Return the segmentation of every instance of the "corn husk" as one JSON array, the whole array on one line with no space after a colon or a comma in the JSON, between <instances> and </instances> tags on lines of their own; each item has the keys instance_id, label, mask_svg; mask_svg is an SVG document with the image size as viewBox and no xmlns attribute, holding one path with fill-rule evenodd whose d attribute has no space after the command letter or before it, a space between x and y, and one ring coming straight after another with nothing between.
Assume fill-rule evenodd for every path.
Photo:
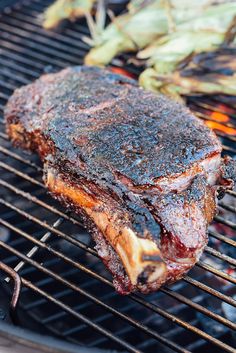
<instances>
[{"instance_id":1,"label":"corn husk","mask_svg":"<svg viewBox=\"0 0 236 353\"><path fill-rule=\"evenodd\" d=\"M145 47L160 37L167 34L170 31L174 30L175 26L183 22L187 19L190 20L201 14L209 0L199 0L201 1L192 0L190 7L188 1L172 0L173 1L157 0L135 0L130 2L128 8L128 12L115 18L112 18L112 22L102 31L98 32L95 39L93 33L96 33L96 24L89 24L93 29L91 32L93 38L87 41L93 48L85 58L85 64L90 65L97 65L102 66L106 65L111 61L113 57L120 53L130 51L136 51Z\"/></svg>"},{"instance_id":2,"label":"corn husk","mask_svg":"<svg viewBox=\"0 0 236 353\"><path fill-rule=\"evenodd\" d=\"M85 16L86 13L90 12L96 0L57 0L49 7L48 7L44 13L43 27L46 29L51 29L56 27L61 21L66 19L75 20L76 18Z\"/></svg>"},{"instance_id":3,"label":"corn husk","mask_svg":"<svg viewBox=\"0 0 236 353\"><path fill-rule=\"evenodd\" d=\"M177 69L179 64L192 55L203 52L207 52L215 50L221 45L229 28L235 20L236 12L236 2L232 3L227 3L207 8L201 17L195 19L181 24L177 27L176 31L157 40L138 54L138 58L147 60L147 66L152 67L145 70L140 76L139 82L144 88L174 96L179 98L181 94L189 94L190 92L215 93L220 91L226 94L236 94L235 76L227 77L215 77L215 81L211 80L207 82L208 77L206 76L203 81L196 78L182 78Z\"/></svg>"},{"instance_id":4,"label":"corn husk","mask_svg":"<svg viewBox=\"0 0 236 353\"><path fill-rule=\"evenodd\" d=\"M236 14L236 3L228 3L210 7L205 10L201 17L183 23L177 26L176 30L172 33L158 39L148 47L138 53L137 57L141 59L148 59L147 64L149 66L154 66L157 72L164 73L173 71L180 61L181 61L192 53L198 53L204 51L214 50L223 42L225 34L234 17Z\"/></svg>"},{"instance_id":5,"label":"corn husk","mask_svg":"<svg viewBox=\"0 0 236 353\"><path fill-rule=\"evenodd\" d=\"M177 100L183 100L183 96L187 96L199 94L215 94L236 95L236 51L233 49L228 49L209 53L198 54L190 59L188 64L183 69L175 71L171 73L162 75L157 73L155 69L151 68L146 69L140 76L140 84L150 90L174 97Z\"/></svg>"},{"instance_id":6,"label":"corn husk","mask_svg":"<svg viewBox=\"0 0 236 353\"><path fill-rule=\"evenodd\" d=\"M236 1L223 0L219 1L200 0L196 1L182 0L132 0L129 5L127 13L112 19L111 24L104 30L96 31L96 27L93 23L93 40L87 43L95 47L89 53L85 60L85 64L104 65L109 63L115 55L128 51L138 51L137 57L132 62L136 64L139 59L142 64L145 60L147 68L140 76L139 82L144 88L173 96L180 100L182 95L188 95L194 93L201 93L208 94L212 93L235 94L235 74L227 75L217 72L200 75L192 73L192 77L186 76L180 68L189 64L198 53L214 51L224 43L228 43L232 41L235 35L236 17Z\"/></svg>"},{"instance_id":7,"label":"corn husk","mask_svg":"<svg viewBox=\"0 0 236 353\"><path fill-rule=\"evenodd\" d=\"M222 42L224 38L224 33L205 31L199 31L195 32L189 31L186 32L180 31L174 33L170 36L161 39L156 45L153 53L150 59L147 60L147 66L151 66L155 69L157 73L162 74L173 72L182 61L193 53L199 53L205 51L211 51L217 49ZM139 54L138 58L144 59L145 58L144 54L148 52L150 48Z\"/></svg>"}]
</instances>

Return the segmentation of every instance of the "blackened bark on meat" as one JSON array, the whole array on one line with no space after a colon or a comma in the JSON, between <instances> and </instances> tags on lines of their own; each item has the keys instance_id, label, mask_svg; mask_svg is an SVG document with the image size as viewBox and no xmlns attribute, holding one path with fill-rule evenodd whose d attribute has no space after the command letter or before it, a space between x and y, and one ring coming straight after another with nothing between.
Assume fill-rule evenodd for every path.
<instances>
[{"instance_id":1,"label":"blackened bark on meat","mask_svg":"<svg viewBox=\"0 0 236 353\"><path fill-rule=\"evenodd\" d=\"M53 196L82 216L85 224L95 239L97 252L114 277L114 285L119 292L125 294L137 290L146 293L156 290L164 283L172 282L182 277L198 260L207 242L207 226L214 216L216 209L215 197L218 192L220 196L226 188L231 188L236 177L235 162L227 156L221 160L221 145L214 133L190 113L188 109L161 96L157 96L138 87L135 81L102 69L87 67L76 67L66 69L56 74L44 75L34 83L16 90L10 99L5 110L5 115L7 131L13 143L17 146L38 152L44 164L44 180Z\"/></svg>"},{"instance_id":2,"label":"blackened bark on meat","mask_svg":"<svg viewBox=\"0 0 236 353\"><path fill-rule=\"evenodd\" d=\"M226 189L232 189L234 185L234 181L236 180L236 162L228 156L226 156L223 158L224 162L222 165L221 170L222 171L221 176L220 185L222 185L218 188L218 192L217 195L218 199L222 199L224 197Z\"/></svg>"}]
</instances>

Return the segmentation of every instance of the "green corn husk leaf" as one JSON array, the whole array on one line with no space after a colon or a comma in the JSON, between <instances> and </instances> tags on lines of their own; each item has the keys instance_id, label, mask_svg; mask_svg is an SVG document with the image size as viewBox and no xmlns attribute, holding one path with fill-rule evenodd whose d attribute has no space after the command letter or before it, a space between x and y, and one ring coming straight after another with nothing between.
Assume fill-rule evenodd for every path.
<instances>
[{"instance_id":1,"label":"green corn husk leaf","mask_svg":"<svg viewBox=\"0 0 236 353\"><path fill-rule=\"evenodd\" d=\"M188 18L189 20L195 18L197 14L202 13L203 9L202 4L210 3L208 0L192 1L190 7L187 1L173 0L171 2L172 9L170 14L167 6L170 2L166 0L132 0L128 7L128 12L113 19L113 20L102 33L101 32L94 42L89 42L95 47L88 54L85 59L85 64L90 65L98 65L102 66L108 64L114 56L120 53L130 51L136 51L145 47L156 39L168 33L170 26L170 22L178 25Z\"/></svg>"},{"instance_id":2,"label":"green corn husk leaf","mask_svg":"<svg viewBox=\"0 0 236 353\"><path fill-rule=\"evenodd\" d=\"M184 62L190 57L202 52L210 52L217 49L224 41L230 27L231 31L235 25L236 7L236 3L226 3L207 8L204 12L201 17L195 19L188 22L183 23L178 26L176 31L157 40L138 54L138 58L143 59L147 59L147 66L151 66L140 75L139 81L141 86L150 90L167 94L179 99L181 95L189 95L191 92L208 94L212 93L236 94L235 78L234 74L228 76L215 73L211 75L194 76L194 74L190 77L184 77L178 69L179 65ZM228 62L229 68L231 63L236 61L232 60Z\"/></svg>"},{"instance_id":3,"label":"green corn husk leaf","mask_svg":"<svg viewBox=\"0 0 236 353\"><path fill-rule=\"evenodd\" d=\"M151 66L155 69L157 73L163 74L173 72L182 61L193 53L199 53L205 51L211 51L217 49L224 39L224 34L218 32L202 31L194 32L188 31L186 32L180 31L174 33L170 36L163 38L159 41L158 46L156 42L156 45L154 51L151 56L151 58L147 60L147 66ZM141 59L145 59L146 54L153 48L146 48L148 49L139 53L138 58Z\"/></svg>"},{"instance_id":4,"label":"green corn husk leaf","mask_svg":"<svg viewBox=\"0 0 236 353\"><path fill-rule=\"evenodd\" d=\"M236 61L235 50L232 50L232 54L226 54L220 52L199 54L195 56L183 70L178 70L172 73L162 75L157 73L155 69L151 68L146 69L140 76L140 84L147 89L170 96L178 100L182 100L184 96L199 94L215 94L236 95Z\"/></svg>"},{"instance_id":5,"label":"green corn husk leaf","mask_svg":"<svg viewBox=\"0 0 236 353\"><path fill-rule=\"evenodd\" d=\"M236 3L227 3L210 7L205 10L202 16L183 23L178 26L175 32L162 37L153 43L142 51L138 53L137 57L140 59L147 59L147 66L153 66L157 73L164 74L174 71L180 62L182 61L192 53L196 54L205 51L211 51L217 49L223 41L227 30L233 19L236 14Z\"/></svg>"},{"instance_id":6,"label":"green corn husk leaf","mask_svg":"<svg viewBox=\"0 0 236 353\"><path fill-rule=\"evenodd\" d=\"M47 8L43 15L44 19L43 20L43 27L46 29L50 29L54 28L63 20L68 19L73 20L79 17L83 17L88 12L90 12L96 0L56 0L51 6Z\"/></svg>"}]
</instances>

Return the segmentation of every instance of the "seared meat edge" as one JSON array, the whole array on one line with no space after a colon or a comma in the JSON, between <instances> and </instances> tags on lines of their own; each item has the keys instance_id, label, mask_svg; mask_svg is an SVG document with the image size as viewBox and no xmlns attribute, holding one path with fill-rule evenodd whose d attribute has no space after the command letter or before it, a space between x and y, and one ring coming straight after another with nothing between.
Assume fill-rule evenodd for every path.
<instances>
[{"instance_id":1,"label":"seared meat edge","mask_svg":"<svg viewBox=\"0 0 236 353\"><path fill-rule=\"evenodd\" d=\"M236 175L234 162L230 158L220 159L221 147L215 135L184 109L173 103L168 104L166 99L156 97L135 87L135 82L99 69L87 68L74 68L64 70L57 74L44 75L33 84L17 90L9 101L5 113L8 134L15 145L24 148L38 152L44 163L44 181L55 198L82 215L95 240L98 253L114 276L114 283L118 292L125 293L136 290L146 293L157 289L164 283L177 280L194 265L199 258L207 242L207 227L216 212L216 196L219 189L221 193L227 188L231 188ZM182 151L171 147L163 135L168 130L168 139L172 136L168 129L168 122L176 125L175 114L189 128L196 127L195 135L205 137L196 141L186 140L186 147ZM170 148L175 155L173 167L168 160L168 168L157 167L163 161L161 157L150 152L157 144L160 155L165 147ZM114 150L117 155L114 159L112 142L104 146L102 138L106 136L113 136L113 129L116 137ZM81 101L89 105L81 109L80 96L89 86L94 86ZM138 155L136 170L130 168L133 158L133 150ZM161 117L160 122L156 125L153 112L155 106ZM152 122L154 131L158 132L162 126L159 141L152 137ZM133 102L136 110L130 118L129 102ZM124 158L121 142L128 143ZM173 133L173 137L178 143L181 149L181 139ZM104 168L103 160L108 161L110 169ZM186 162L189 157L188 147L192 152L190 163ZM146 141L148 141L143 153L140 149ZM144 113L143 121L139 116L143 109ZM146 119L147 115L153 116L151 121ZM83 155L87 149L88 161ZM143 162L148 165L145 169L141 166ZM119 171L120 162L124 172ZM90 103L94 94L95 102ZM123 134L128 134L125 142ZM104 86L109 92L101 90ZM133 125L137 131L133 134ZM94 171L100 172L96 177ZM169 156L165 151L163 156ZM127 124L124 129L123 122ZM205 141L208 136L209 142Z\"/></svg>"}]
</instances>

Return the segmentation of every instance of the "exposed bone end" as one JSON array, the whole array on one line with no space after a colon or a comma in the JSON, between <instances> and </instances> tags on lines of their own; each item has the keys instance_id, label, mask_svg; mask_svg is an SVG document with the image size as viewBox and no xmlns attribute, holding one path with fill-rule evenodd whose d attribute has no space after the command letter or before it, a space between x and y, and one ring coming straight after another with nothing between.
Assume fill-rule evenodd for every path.
<instances>
[{"instance_id":1,"label":"exposed bone end","mask_svg":"<svg viewBox=\"0 0 236 353\"><path fill-rule=\"evenodd\" d=\"M83 210L94 223L107 240L117 252L130 279L132 285L147 284L157 281L162 283L167 275L166 265L161 257L161 253L154 241L138 237L135 233L129 226L125 224L118 211L110 207L110 202L105 203L90 195L81 187L73 185L66 181L53 169L47 169L46 182L47 186L52 193L59 196L61 195L69 201Z\"/></svg>"},{"instance_id":2,"label":"exposed bone end","mask_svg":"<svg viewBox=\"0 0 236 353\"><path fill-rule=\"evenodd\" d=\"M166 277L166 266L161 256L161 253L157 246L155 242L148 239L144 239L140 238L129 228L124 228L121 233L116 244L116 249L118 253L122 260L123 264L130 279L133 285L137 285L139 281L149 283L153 282L160 279L160 277Z\"/></svg>"}]
</instances>

